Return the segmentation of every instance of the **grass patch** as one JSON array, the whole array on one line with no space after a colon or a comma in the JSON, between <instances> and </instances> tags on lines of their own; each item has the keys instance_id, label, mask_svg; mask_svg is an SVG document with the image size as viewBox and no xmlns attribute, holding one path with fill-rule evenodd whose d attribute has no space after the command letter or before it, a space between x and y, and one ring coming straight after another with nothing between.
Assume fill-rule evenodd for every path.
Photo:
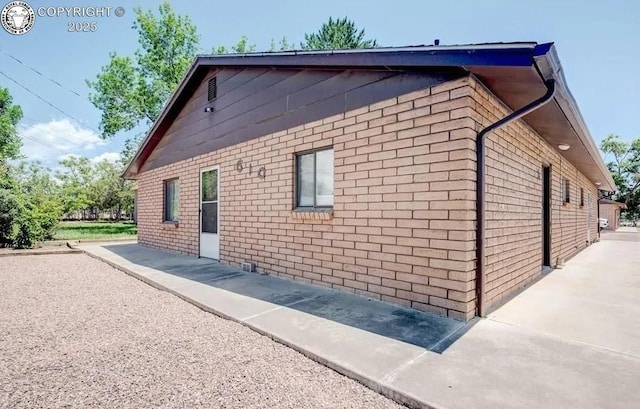
<instances>
[{"instance_id":1,"label":"grass patch","mask_svg":"<svg viewBox=\"0 0 640 409\"><path fill-rule=\"evenodd\" d=\"M61 222L58 226L57 230L54 236L54 240L78 240L101 239L110 239L135 238L137 231L137 226L129 222L91 222L84 221L78 222L72 221L70 222Z\"/></svg>"}]
</instances>

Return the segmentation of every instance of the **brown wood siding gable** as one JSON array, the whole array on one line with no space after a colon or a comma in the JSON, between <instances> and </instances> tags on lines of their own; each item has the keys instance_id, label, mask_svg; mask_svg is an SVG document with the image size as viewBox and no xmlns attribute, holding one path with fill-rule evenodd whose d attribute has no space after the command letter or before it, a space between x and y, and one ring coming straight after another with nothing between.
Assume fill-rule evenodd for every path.
<instances>
[{"instance_id":1,"label":"brown wood siding gable","mask_svg":"<svg viewBox=\"0 0 640 409\"><path fill-rule=\"evenodd\" d=\"M459 71L396 71L248 68L215 68L210 70L165 133L142 167L141 171L149 170L265 135L375 103L389 98L436 85L460 76ZM207 101L207 82L213 75L217 77L217 98L213 101ZM213 107L214 112L205 112L204 107Z\"/></svg>"}]
</instances>

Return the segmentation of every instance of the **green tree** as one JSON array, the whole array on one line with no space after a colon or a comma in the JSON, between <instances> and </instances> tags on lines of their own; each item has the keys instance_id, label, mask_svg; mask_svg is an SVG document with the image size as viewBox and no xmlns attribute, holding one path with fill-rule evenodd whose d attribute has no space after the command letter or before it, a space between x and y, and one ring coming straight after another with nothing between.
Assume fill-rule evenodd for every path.
<instances>
[{"instance_id":1,"label":"green tree","mask_svg":"<svg viewBox=\"0 0 640 409\"><path fill-rule=\"evenodd\" d=\"M15 235L15 231L21 212L21 206L17 182L8 160L19 157L21 144L21 140L17 133L16 127L22 116L22 111L19 106L13 105L13 101L12 97L7 89L0 86L0 246L11 245Z\"/></svg>"},{"instance_id":2,"label":"green tree","mask_svg":"<svg viewBox=\"0 0 640 409\"><path fill-rule=\"evenodd\" d=\"M224 46L218 46L213 48L212 51L213 54L223 54L246 53L256 52L256 45L249 43L248 37L243 35L238 42L229 49Z\"/></svg>"},{"instance_id":3,"label":"green tree","mask_svg":"<svg viewBox=\"0 0 640 409\"><path fill-rule=\"evenodd\" d=\"M63 213L63 204L61 198L59 185L53 177L50 169L46 168L39 162L33 162L29 163L23 162L17 166L16 171L21 200L24 205L24 210L28 215L27 219L31 219L26 223L29 229L34 230L37 240L51 239L58 223Z\"/></svg>"},{"instance_id":4,"label":"green tree","mask_svg":"<svg viewBox=\"0 0 640 409\"><path fill-rule=\"evenodd\" d=\"M131 215L133 208L133 199L134 195L132 190L133 182L123 179L121 175L125 168L120 164L107 161L103 161L96 164L92 173L95 175L91 189L93 201L98 209L102 211L110 212L112 218L120 220L123 210Z\"/></svg>"},{"instance_id":5,"label":"green tree","mask_svg":"<svg viewBox=\"0 0 640 409\"><path fill-rule=\"evenodd\" d=\"M376 39L371 39L365 40L365 29L358 30L353 22L346 17L334 20L330 17L327 23L324 23L317 32L309 34L305 34L305 41L301 43L302 50L320 50L343 49L374 48L378 46Z\"/></svg>"},{"instance_id":6,"label":"green tree","mask_svg":"<svg viewBox=\"0 0 640 409\"><path fill-rule=\"evenodd\" d=\"M295 48L294 44L288 42L288 41L285 36L276 43L275 39L271 39L270 49L269 50L270 52L283 51L290 51L295 49Z\"/></svg>"},{"instance_id":7,"label":"green tree","mask_svg":"<svg viewBox=\"0 0 640 409\"><path fill-rule=\"evenodd\" d=\"M56 174L56 178L61 181L60 194L64 214L87 210L95 206L94 196L92 192L93 171L91 162L88 158L75 156L70 156L63 159L59 162L62 168Z\"/></svg>"},{"instance_id":8,"label":"green tree","mask_svg":"<svg viewBox=\"0 0 640 409\"><path fill-rule=\"evenodd\" d=\"M607 166L610 171L618 189L614 197L617 200L626 204L628 208L627 213L636 219L640 214L640 137L628 142L622 141L618 135L609 134L601 143L600 148L605 155L607 162Z\"/></svg>"},{"instance_id":9,"label":"green tree","mask_svg":"<svg viewBox=\"0 0 640 409\"><path fill-rule=\"evenodd\" d=\"M10 179L8 169L0 170L4 174L0 176L0 247L10 246L13 242L17 225L21 212L21 202L14 185L14 181Z\"/></svg>"},{"instance_id":10,"label":"green tree","mask_svg":"<svg viewBox=\"0 0 640 409\"><path fill-rule=\"evenodd\" d=\"M144 135L142 134L138 134L133 137L126 140L123 147L122 151L120 152L120 156L117 162L122 166L123 172L129 164L133 158L139 147L143 139Z\"/></svg>"},{"instance_id":11,"label":"green tree","mask_svg":"<svg viewBox=\"0 0 640 409\"><path fill-rule=\"evenodd\" d=\"M150 10L145 12L140 8L135 8L136 19L132 28L137 31L140 48L135 53L133 58L110 53L110 62L104 66L94 81L87 80L87 85L95 91L89 97L91 101L102 113L100 127L103 139L113 137L117 132L130 130L141 123L151 124L158 116L164 104L178 85L196 55L199 39L196 27L187 16L177 15L167 1L158 6L158 16Z\"/></svg>"},{"instance_id":12,"label":"green tree","mask_svg":"<svg viewBox=\"0 0 640 409\"><path fill-rule=\"evenodd\" d=\"M117 163L120 165L119 170L119 176L120 189L118 193L121 209L129 215L133 216L135 201L135 193L134 188L137 182L125 179L121 177L135 154L142 138L142 134L130 140L126 141Z\"/></svg>"},{"instance_id":13,"label":"green tree","mask_svg":"<svg viewBox=\"0 0 640 409\"><path fill-rule=\"evenodd\" d=\"M107 211L111 217L119 220L123 212L131 215L133 211L134 194L133 187L136 182L124 180L121 176L130 159L125 156L131 154L136 141L128 142L129 148L122 151L120 159L116 162L104 161L94 163L86 157L71 156L60 161L62 170L58 171L56 177L60 181L59 194L61 204L64 214L82 212L82 217L86 217L88 212L90 217L98 216Z\"/></svg>"},{"instance_id":14,"label":"green tree","mask_svg":"<svg viewBox=\"0 0 640 409\"><path fill-rule=\"evenodd\" d=\"M59 220L61 210L56 193L57 186L47 171L38 162L28 166L23 163L16 165L11 164L8 160L19 158L20 154L21 140L15 128L22 117L22 111L20 107L12 104L12 97L7 89L0 87L0 245L5 246L9 245L20 248L33 246L37 241L50 238Z\"/></svg>"},{"instance_id":15,"label":"green tree","mask_svg":"<svg viewBox=\"0 0 640 409\"><path fill-rule=\"evenodd\" d=\"M22 111L20 107L13 104L13 100L8 90L0 85L0 167L3 167L6 159L14 159L19 156L21 141L17 133L16 127L22 116Z\"/></svg>"}]
</instances>

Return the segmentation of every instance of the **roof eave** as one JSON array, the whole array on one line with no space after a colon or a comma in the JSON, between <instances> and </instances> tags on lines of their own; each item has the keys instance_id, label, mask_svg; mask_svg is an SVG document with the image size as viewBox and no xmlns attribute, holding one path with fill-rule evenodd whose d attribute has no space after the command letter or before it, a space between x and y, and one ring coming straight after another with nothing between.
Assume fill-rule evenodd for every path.
<instances>
[{"instance_id":1,"label":"roof eave","mask_svg":"<svg viewBox=\"0 0 640 409\"><path fill-rule=\"evenodd\" d=\"M547 48L542 48L546 45L541 45L534 59L541 74L545 79L555 79L557 88L555 98L577 135L581 142L587 150L591 158L601 174L603 180L597 180L591 181L597 184L599 189L612 192L616 190L616 185L609 171L600 154L600 152L590 132L574 98L568 87L564 73L555 46L551 45Z\"/></svg>"},{"instance_id":2,"label":"roof eave","mask_svg":"<svg viewBox=\"0 0 640 409\"><path fill-rule=\"evenodd\" d=\"M338 68L357 67L361 68L420 67L455 67L492 65L511 66L531 66L531 52L535 47L535 43L518 43L516 44L500 44L494 47L490 47L486 45L470 46L454 46L448 47L438 46L345 50L317 51L298 51L271 53L259 53L220 55L203 55L198 57L203 64L215 66L266 66L281 67L285 66L306 67L331 67Z\"/></svg>"},{"instance_id":3,"label":"roof eave","mask_svg":"<svg viewBox=\"0 0 640 409\"><path fill-rule=\"evenodd\" d=\"M466 68L488 66L517 67L531 67L533 58L536 67L544 79L555 79L558 87L555 99L597 168L602 180L591 180L600 183L599 188L603 190L615 191L615 184L586 125L575 100L569 90L553 43L540 44L529 42L523 43L487 44L464 46L426 46L385 49L318 51L299 51L268 53L239 54L214 56L210 55L197 57L146 136L123 175L127 179L136 179L139 171L148 154L146 147L155 136L170 111L188 87L194 76L202 66L208 67L233 66L264 66L285 67L283 66L342 68L351 67L388 69L393 68L426 67L462 67Z\"/></svg>"},{"instance_id":4,"label":"roof eave","mask_svg":"<svg viewBox=\"0 0 640 409\"><path fill-rule=\"evenodd\" d=\"M193 76L201 66L304 66L325 67L358 67L367 68L378 67L383 69L420 66L441 67L461 67L499 65L506 66L531 66L531 52L537 48L537 42L520 42L518 43L486 44L458 46L425 46L394 48L381 48L362 50L298 51L220 55L197 55L192 65L145 137L123 174L126 179L136 179L144 158L145 149L165 119L170 109L185 89Z\"/></svg>"}]
</instances>

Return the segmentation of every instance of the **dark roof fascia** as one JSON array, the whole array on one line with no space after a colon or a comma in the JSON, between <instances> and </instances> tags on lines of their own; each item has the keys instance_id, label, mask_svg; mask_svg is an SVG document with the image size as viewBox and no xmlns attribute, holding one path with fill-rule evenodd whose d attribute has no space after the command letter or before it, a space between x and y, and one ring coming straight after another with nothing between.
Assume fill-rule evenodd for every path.
<instances>
[{"instance_id":1,"label":"dark roof fascia","mask_svg":"<svg viewBox=\"0 0 640 409\"><path fill-rule=\"evenodd\" d=\"M535 43L520 43L514 46L491 48L484 46L452 47L416 47L356 50L343 50L307 52L259 53L224 55L204 55L198 57L198 63L212 66L244 66L303 67L364 68L386 68L390 69L412 67L453 67L476 66L531 66L535 50Z\"/></svg>"}]
</instances>

